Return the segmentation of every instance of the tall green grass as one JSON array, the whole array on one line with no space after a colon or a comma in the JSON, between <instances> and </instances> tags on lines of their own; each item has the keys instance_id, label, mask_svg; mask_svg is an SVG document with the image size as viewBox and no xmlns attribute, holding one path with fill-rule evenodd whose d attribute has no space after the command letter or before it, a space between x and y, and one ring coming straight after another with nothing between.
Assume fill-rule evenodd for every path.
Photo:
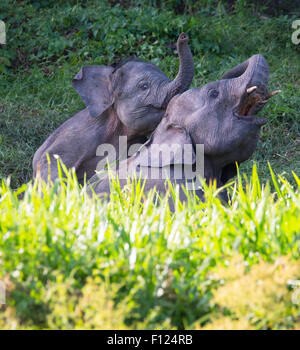
<instances>
[{"instance_id":1,"label":"tall green grass","mask_svg":"<svg viewBox=\"0 0 300 350\"><path fill-rule=\"evenodd\" d=\"M174 214L169 209L167 196L157 205L153 200L155 193L144 194L141 183L131 184L122 190L114 182L110 200L88 197L84 188L80 188L72 174L50 186L37 181L22 185L16 192L12 190L8 181L3 181L0 190L0 278L8 284L7 306L0 319L5 327L54 328L98 327L165 328L190 328L195 322L206 323L215 308L210 302L214 290L221 282L210 275L214 267L221 265L226 267L233 255L240 254L249 268L261 260L272 262L278 257L286 255L293 259L299 259L300 247L300 180L294 173L295 187L282 176L276 176L270 167L273 191L270 183L260 184L255 165L250 179L241 174L230 187L231 200L226 205L219 200L216 188L204 185L206 202L199 202L191 195L186 203L177 202ZM107 300L111 313L105 320L95 321L95 317L102 316L103 299ZM93 321L83 320L88 310L94 315ZM102 301L100 305L93 298L97 295ZM120 319L120 323L113 323L114 316ZM81 304L80 312L75 308Z\"/></svg>"}]
</instances>

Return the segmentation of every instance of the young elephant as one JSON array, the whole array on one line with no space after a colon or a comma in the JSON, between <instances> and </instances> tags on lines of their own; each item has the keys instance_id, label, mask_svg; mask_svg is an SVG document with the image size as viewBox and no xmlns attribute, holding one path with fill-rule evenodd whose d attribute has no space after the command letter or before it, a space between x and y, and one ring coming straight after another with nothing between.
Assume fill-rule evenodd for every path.
<instances>
[{"instance_id":1,"label":"young elephant","mask_svg":"<svg viewBox=\"0 0 300 350\"><path fill-rule=\"evenodd\" d=\"M240 163L248 159L252 154L256 147L261 126L267 122L265 119L255 116L255 112L262 108L269 98L276 93L267 94L267 88L269 73L269 67L264 57L258 54L253 56L243 63L225 74L224 79L216 82L211 82L200 88L194 88L174 97L169 104L165 115L147 143L133 156L120 164L119 173L131 175L135 173L147 179L145 185L145 192L155 186L159 192L164 192L166 188L162 170L167 170L170 181L186 185L186 169L190 166L189 174L202 176L208 181L216 180L218 188L236 174L235 162ZM105 179L91 185L96 194L110 191L109 180L107 176ZM197 152L197 145L204 145L204 170L201 160L201 153ZM127 183L126 177L120 180L121 187ZM180 193L181 201L186 197L182 188ZM201 198L203 193L198 188L195 193ZM154 173L158 178L153 179L153 172L156 168L161 170ZM191 183L188 188L192 188ZM87 188L90 193L91 188Z\"/></svg>"},{"instance_id":2,"label":"young elephant","mask_svg":"<svg viewBox=\"0 0 300 350\"><path fill-rule=\"evenodd\" d=\"M127 136L128 146L140 142L145 142L145 137L151 133L160 121L171 98L175 95L188 89L192 81L194 64L192 55L188 45L188 36L183 33L178 37L177 46L180 62L179 72L173 82L153 64L134 60L128 61L114 68L110 66L84 66L73 80L73 86L83 100L87 107L70 118L51 134L41 147L36 152L33 159L33 172L35 177L38 173L43 180L47 181L50 172L51 180L54 181L58 175L56 155L60 157L68 169L74 167L80 183L94 175L97 165L105 156L96 154L97 147L101 144L110 144L119 150L119 136ZM48 164L47 153L50 158L50 168Z\"/></svg>"}]
</instances>

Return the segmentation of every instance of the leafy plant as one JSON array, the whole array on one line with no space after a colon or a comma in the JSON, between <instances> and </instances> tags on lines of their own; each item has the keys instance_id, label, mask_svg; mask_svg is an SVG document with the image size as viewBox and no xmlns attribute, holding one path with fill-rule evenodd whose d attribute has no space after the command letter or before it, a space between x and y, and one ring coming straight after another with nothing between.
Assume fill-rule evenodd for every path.
<instances>
[{"instance_id":1,"label":"leafy plant","mask_svg":"<svg viewBox=\"0 0 300 350\"><path fill-rule=\"evenodd\" d=\"M250 268L241 256L235 256L230 261L226 267L219 267L214 270L214 278L219 278L223 284L213 292L214 313L211 321L206 323L204 329L300 329L300 309L298 301L295 296L298 291L296 282L299 283L300 269L300 261L290 261L287 256L278 258L274 263L266 262L262 260L257 264ZM197 328L201 328L198 324Z\"/></svg>"},{"instance_id":2,"label":"leafy plant","mask_svg":"<svg viewBox=\"0 0 300 350\"><path fill-rule=\"evenodd\" d=\"M60 178L52 187L36 180L13 191L8 182L3 182L0 189L0 248L1 280L8 281L9 293L2 320L13 327L46 328L106 327L155 328L165 327L186 328L194 327L195 322L205 323L217 306L210 303L214 295L213 291L220 285L220 280L212 275L215 266L227 266L232 257L239 253L245 266L252 266L262 260L273 263L278 257L289 255L290 259L299 259L300 209L300 179L294 174L297 186L293 187L284 177L271 174L275 190L273 194L269 183L261 184L254 166L251 178L244 178L240 174L237 181L230 189L231 199L227 206L222 204L214 187L204 185L206 202L199 202L190 194L189 200L182 204L176 200L176 213L169 212L168 195L162 199L159 205L155 204L153 191L145 196L141 183L132 182L122 191L117 182L112 182L111 201L88 197L84 188L80 189L73 174L67 173L67 179ZM113 310L111 316L120 313L119 324L97 316L97 306L93 297L86 298L85 292L90 284L96 295L110 290L106 297ZM177 189L173 188L169 194L176 197ZM92 313L87 320L85 312ZM279 324L270 322L275 328ZM85 300L79 308L80 300ZM242 319L244 313L237 316Z\"/></svg>"}]
</instances>

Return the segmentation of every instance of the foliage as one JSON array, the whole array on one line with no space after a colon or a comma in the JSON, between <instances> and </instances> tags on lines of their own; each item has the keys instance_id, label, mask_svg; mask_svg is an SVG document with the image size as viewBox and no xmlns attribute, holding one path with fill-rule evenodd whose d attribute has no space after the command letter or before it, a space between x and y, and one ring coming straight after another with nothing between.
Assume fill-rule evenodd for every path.
<instances>
[{"instance_id":1,"label":"foliage","mask_svg":"<svg viewBox=\"0 0 300 350\"><path fill-rule=\"evenodd\" d=\"M215 269L215 277L222 281L222 285L218 289L214 291L213 302L216 310L211 322L208 322L203 329L300 329L300 299L295 297L299 287L300 282L299 278L300 274L300 261L290 261L287 256L279 258L273 263L267 262L260 260L259 264L254 265L250 268L245 262L242 256L235 256L226 267L219 267Z\"/></svg>"},{"instance_id":2,"label":"foliage","mask_svg":"<svg viewBox=\"0 0 300 350\"><path fill-rule=\"evenodd\" d=\"M191 195L187 203L182 204L176 200L176 187L172 191L176 204L176 213L170 212L166 196L158 206L154 201L154 192L144 196L142 182L134 182L121 191L117 183L112 183L113 188L111 201L88 197L84 188L80 189L74 177L69 173L66 180L61 179L52 186L37 181L22 186L14 192L7 182L3 182L0 191L0 249L1 279L7 281L8 289L7 305L1 317L2 326L17 328L125 328L191 328L196 324L203 325L212 318L218 307L215 303L225 305L229 297L220 298L226 285L213 294L227 274L219 271L221 278L213 275L214 266L227 265L233 255L240 254L245 265L252 266L260 261L273 262L279 257L288 255L292 259L299 259L300 211L300 179L294 174L297 187L293 187L285 178L272 174L275 192L271 193L270 184L260 185L255 166L251 178L243 180L242 176L230 187L231 199L227 205L222 204L217 195L219 190L205 185L206 203L199 202ZM288 323L276 323L271 313L267 323L260 323L260 328L293 326L292 320ZM284 273L277 291L282 291L286 283L285 278L299 277L295 268L291 268L290 274ZM233 301L227 305L243 321L249 321L247 305L244 312L237 313L237 308ZM287 294L281 301L282 308L287 308L286 315L294 315L295 311L289 311L291 304ZM240 296L244 292L245 283L241 274ZM261 275L254 269L254 279ZM99 311L107 304L106 311ZM273 277L267 276L266 283ZM289 266L299 266L292 262ZM280 298L280 294L272 299Z\"/></svg>"}]
</instances>

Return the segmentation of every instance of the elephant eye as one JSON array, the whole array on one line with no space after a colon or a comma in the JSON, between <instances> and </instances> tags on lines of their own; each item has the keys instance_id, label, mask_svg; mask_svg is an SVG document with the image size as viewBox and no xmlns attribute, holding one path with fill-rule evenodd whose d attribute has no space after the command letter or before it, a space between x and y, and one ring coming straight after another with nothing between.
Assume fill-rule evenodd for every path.
<instances>
[{"instance_id":1,"label":"elephant eye","mask_svg":"<svg viewBox=\"0 0 300 350\"><path fill-rule=\"evenodd\" d=\"M145 91L146 90L149 88L150 84L147 82L143 82L145 83L140 84L140 89Z\"/></svg>"},{"instance_id":2,"label":"elephant eye","mask_svg":"<svg viewBox=\"0 0 300 350\"><path fill-rule=\"evenodd\" d=\"M210 89L208 93L210 97L215 98L219 95L219 92L217 90L213 89Z\"/></svg>"}]
</instances>

